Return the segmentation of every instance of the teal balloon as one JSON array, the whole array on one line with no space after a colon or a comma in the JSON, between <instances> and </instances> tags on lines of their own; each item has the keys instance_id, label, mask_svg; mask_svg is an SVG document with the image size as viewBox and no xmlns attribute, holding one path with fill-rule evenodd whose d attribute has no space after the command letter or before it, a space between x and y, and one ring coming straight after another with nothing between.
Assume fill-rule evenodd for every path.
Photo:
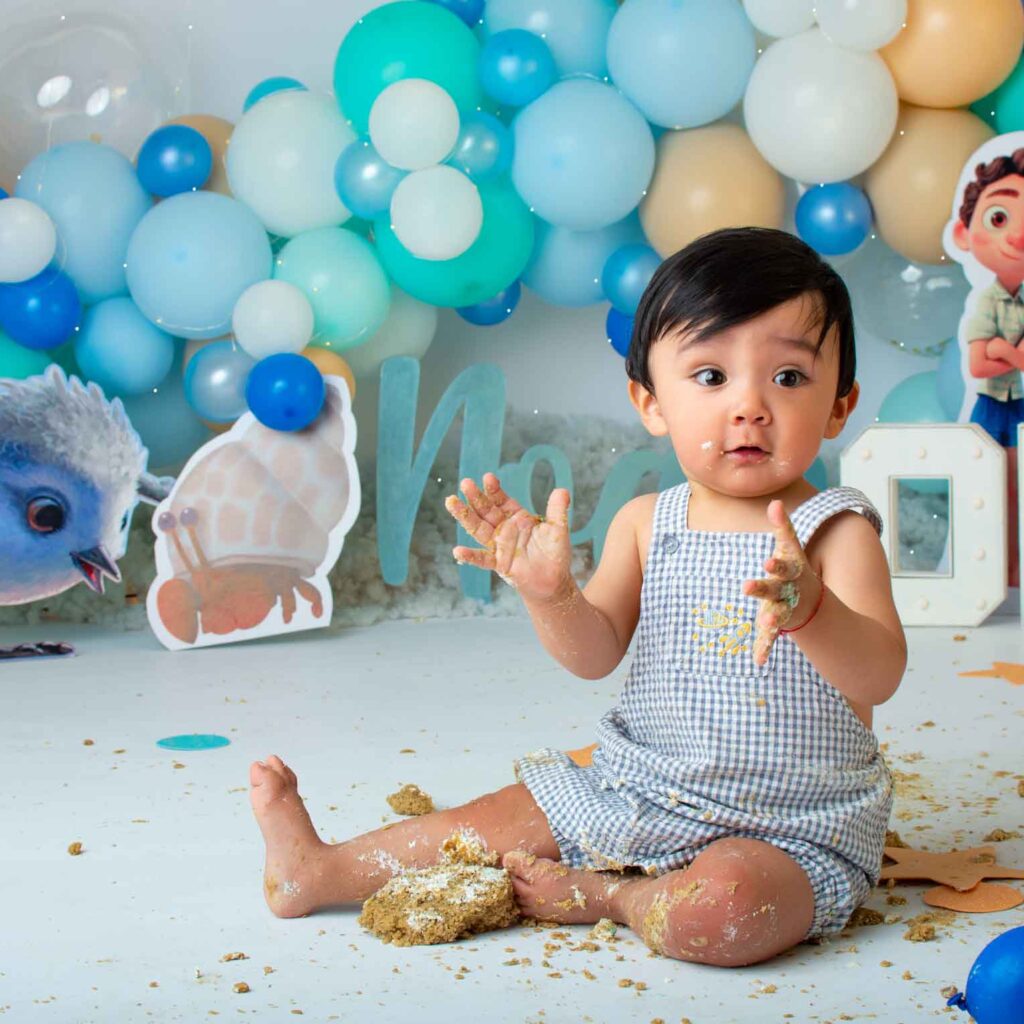
<instances>
[{"instance_id":1,"label":"teal balloon","mask_svg":"<svg viewBox=\"0 0 1024 1024\"><path fill-rule=\"evenodd\" d=\"M359 134L368 135L370 110L378 95L388 86L402 79L421 78L434 82L448 92L459 109L468 112L477 108L482 98L477 72L480 45L470 28L457 15L437 4L399 0L370 11L357 21L344 38L338 51L334 71L334 93L344 114Z\"/></svg>"},{"instance_id":2,"label":"teal balloon","mask_svg":"<svg viewBox=\"0 0 1024 1024\"><path fill-rule=\"evenodd\" d=\"M890 390L884 399L877 415L878 423L939 423L951 421L939 399L937 384L939 375L934 370L910 375Z\"/></svg>"},{"instance_id":3,"label":"teal balloon","mask_svg":"<svg viewBox=\"0 0 1024 1024\"><path fill-rule=\"evenodd\" d=\"M534 218L515 190L507 183L483 182L478 185L483 207L483 223L479 237L466 252L451 260L435 261L416 258L397 240L387 216L375 220L375 238L380 257L386 271L399 287L414 297L435 306L454 307L472 306L489 299L520 277L531 255L535 236Z\"/></svg>"},{"instance_id":4,"label":"teal balloon","mask_svg":"<svg viewBox=\"0 0 1024 1024\"><path fill-rule=\"evenodd\" d=\"M949 419L953 421L958 419L963 403L966 390L961 361L961 349L955 337L946 344L939 359L937 374L937 393L940 404Z\"/></svg>"},{"instance_id":5,"label":"teal balloon","mask_svg":"<svg viewBox=\"0 0 1024 1024\"><path fill-rule=\"evenodd\" d=\"M1022 56L1008 78L1004 80L996 90L972 104L970 109L985 120L1000 134L1024 129L1024 58Z\"/></svg>"},{"instance_id":6,"label":"teal balloon","mask_svg":"<svg viewBox=\"0 0 1024 1024\"><path fill-rule=\"evenodd\" d=\"M818 457L814 461L805 474L805 479L813 486L819 490L825 490L828 486L827 469L822 459Z\"/></svg>"},{"instance_id":7,"label":"teal balloon","mask_svg":"<svg viewBox=\"0 0 1024 1024\"><path fill-rule=\"evenodd\" d=\"M262 99L276 92L295 89L306 90L306 86L296 79L286 76L274 76L262 80L250 90L243 104L243 112L247 112L250 108Z\"/></svg>"},{"instance_id":8,"label":"teal balloon","mask_svg":"<svg viewBox=\"0 0 1024 1024\"><path fill-rule=\"evenodd\" d=\"M47 212L56 226L59 237L57 263L74 283L83 303L88 305L127 292L125 258L132 233L152 205L152 200L139 181L135 169L129 160L111 147L91 142L74 142L54 147L39 155L28 164L17 183L16 196L35 202Z\"/></svg>"},{"instance_id":9,"label":"teal balloon","mask_svg":"<svg viewBox=\"0 0 1024 1024\"><path fill-rule=\"evenodd\" d=\"M0 379L20 380L41 374L51 362L50 355L45 352L28 348L16 343L0 329Z\"/></svg>"},{"instance_id":10,"label":"teal balloon","mask_svg":"<svg viewBox=\"0 0 1024 1024\"><path fill-rule=\"evenodd\" d=\"M329 342L332 350L339 351L366 341L382 326L390 309L390 285L374 247L364 238L347 229L327 227L303 232L293 238L278 254L274 262L274 277L296 286L306 295L314 311L314 339L319 343Z\"/></svg>"}]
</instances>

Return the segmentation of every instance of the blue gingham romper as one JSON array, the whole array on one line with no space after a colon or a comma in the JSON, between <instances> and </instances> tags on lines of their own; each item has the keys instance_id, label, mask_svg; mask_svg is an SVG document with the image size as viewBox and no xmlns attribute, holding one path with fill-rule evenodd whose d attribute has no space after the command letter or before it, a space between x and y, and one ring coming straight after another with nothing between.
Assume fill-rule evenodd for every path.
<instances>
[{"instance_id":1,"label":"blue gingham romper","mask_svg":"<svg viewBox=\"0 0 1024 1024\"><path fill-rule=\"evenodd\" d=\"M694 532L687 528L688 483L659 493L642 587L636 654L618 703L599 720L592 766L579 767L562 751L545 748L517 760L516 772L546 816L565 864L597 870L636 866L654 875L687 866L711 840L744 835L769 842L789 854L807 873L814 893L815 914L805 939L835 935L878 882L892 800L892 778L873 732L856 716L844 696L820 675L789 635L779 635L764 666L754 664L752 651L758 600L741 594L742 581L766 576L763 565L775 546L772 532ZM864 515L881 533L881 518L864 493L841 487L824 490L800 505L790 517L802 546L828 518L851 508Z\"/></svg>"}]
</instances>

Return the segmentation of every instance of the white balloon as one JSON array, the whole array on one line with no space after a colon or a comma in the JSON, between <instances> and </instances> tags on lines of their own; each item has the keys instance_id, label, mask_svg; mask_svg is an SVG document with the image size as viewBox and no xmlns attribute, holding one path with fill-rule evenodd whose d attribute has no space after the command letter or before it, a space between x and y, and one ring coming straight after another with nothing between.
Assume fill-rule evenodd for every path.
<instances>
[{"instance_id":1,"label":"white balloon","mask_svg":"<svg viewBox=\"0 0 1024 1024\"><path fill-rule=\"evenodd\" d=\"M378 152L392 166L405 170L417 170L438 164L450 154L456 143L460 129L460 120L457 108L450 95L433 81L413 78L398 81L384 89L374 102L369 115L369 132L371 141Z\"/></svg>"},{"instance_id":2,"label":"white balloon","mask_svg":"<svg viewBox=\"0 0 1024 1024\"><path fill-rule=\"evenodd\" d=\"M907 20L907 0L817 0L816 17L821 30L830 40L838 45L861 50L874 50L888 44L899 32Z\"/></svg>"},{"instance_id":3,"label":"white balloon","mask_svg":"<svg viewBox=\"0 0 1024 1024\"><path fill-rule=\"evenodd\" d=\"M897 90L889 69L878 54L847 49L830 42L817 27L801 34L771 43L754 67L744 99L744 115L748 134L765 159L783 174L805 183L823 183L847 180L867 169L879 158L893 136L898 113Z\"/></svg>"},{"instance_id":4,"label":"white balloon","mask_svg":"<svg viewBox=\"0 0 1024 1024\"><path fill-rule=\"evenodd\" d=\"M0 283L18 283L29 279L40 273L52 261L56 248L56 228L47 213L37 204L23 198L11 197L0 200Z\"/></svg>"},{"instance_id":5,"label":"white balloon","mask_svg":"<svg viewBox=\"0 0 1024 1024\"><path fill-rule=\"evenodd\" d=\"M745 11L752 24L764 34L775 37L785 37L802 32L812 27L815 23L814 0L743 0Z\"/></svg>"},{"instance_id":6,"label":"white balloon","mask_svg":"<svg viewBox=\"0 0 1024 1024\"><path fill-rule=\"evenodd\" d=\"M344 359L357 377L367 377L375 374L384 360L394 356L407 356L419 359L426 353L436 333L438 318L437 307L424 303L392 285L390 309L386 321L369 340L362 344L345 350Z\"/></svg>"},{"instance_id":7,"label":"white balloon","mask_svg":"<svg viewBox=\"0 0 1024 1024\"><path fill-rule=\"evenodd\" d=\"M312 337L314 326L314 312L305 294L297 287L285 281L272 279L254 284L244 291L235 304L232 316L232 327L237 343L256 360L278 353L298 353L307 346Z\"/></svg>"},{"instance_id":8,"label":"white balloon","mask_svg":"<svg viewBox=\"0 0 1024 1024\"><path fill-rule=\"evenodd\" d=\"M399 241L416 257L431 260L445 260L454 258L467 250L479 236L483 218L483 206L478 189L466 175L451 166L439 165L411 173L399 183L393 195L390 208L392 227Z\"/></svg>"}]
</instances>

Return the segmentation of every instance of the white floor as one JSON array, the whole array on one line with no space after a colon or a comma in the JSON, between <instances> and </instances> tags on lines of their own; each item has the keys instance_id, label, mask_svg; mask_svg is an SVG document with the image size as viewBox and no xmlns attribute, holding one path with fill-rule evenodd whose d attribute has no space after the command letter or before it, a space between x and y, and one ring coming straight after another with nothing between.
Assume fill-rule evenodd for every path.
<instances>
[{"instance_id":1,"label":"white floor","mask_svg":"<svg viewBox=\"0 0 1024 1024\"><path fill-rule=\"evenodd\" d=\"M770 963L729 971L655 958L631 935L601 952L543 951L551 935L520 927L449 946L396 949L361 931L353 912L324 913L297 920L276 920L261 895L262 845L246 795L248 762L276 751L296 769L308 807L325 840L392 821L384 796L411 780L448 806L511 782L511 759L540 745L581 746L616 693L627 665L599 684L576 680L547 658L525 619L483 619L406 622L169 655L146 633L117 634L92 627L0 630L0 645L27 639L68 639L79 645L77 658L0 664L0 778L0 1015L5 1021L108 1022L209 1020L213 1017L398 1022L682 1021L707 1022L967 1019L944 1009L943 986L963 986L976 953L999 932L1024 923L1024 908L997 915L959 915L930 943L909 943L900 922L864 928L823 946L805 945ZM957 671L988 668L993 661L1024 662L1024 633L1015 617L992 620L978 630L911 629L911 668L897 696L876 711L876 729L894 769L919 774L897 801L895 826L910 844L936 849L980 844L989 830L1024 828L1024 801L1016 793L1023 774L1024 688L996 678L960 678ZM232 744L204 752L174 752L155 746L159 738L182 733L220 733ZM921 912L923 885L899 885L907 906L887 906L880 890L868 905L906 918ZM1024 840L999 845L1000 862L1024 867ZM626 978L647 983L645 991L619 985ZM67 855L73 841L84 844L82 856ZM251 986L247 995L232 991L239 980ZM221 962L238 950L248 959Z\"/></svg>"}]
</instances>

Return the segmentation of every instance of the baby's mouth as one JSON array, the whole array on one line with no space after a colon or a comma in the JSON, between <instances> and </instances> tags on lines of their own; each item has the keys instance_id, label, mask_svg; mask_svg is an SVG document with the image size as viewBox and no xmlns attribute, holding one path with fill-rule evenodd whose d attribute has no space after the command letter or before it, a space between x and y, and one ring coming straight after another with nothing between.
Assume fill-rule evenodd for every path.
<instances>
[{"instance_id":1,"label":"baby's mouth","mask_svg":"<svg viewBox=\"0 0 1024 1024\"><path fill-rule=\"evenodd\" d=\"M733 461L742 463L759 462L767 458L771 454L767 450L763 449L758 446L748 445L734 447L733 449L726 450L725 455Z\"/></svg>"}]
</instances>

